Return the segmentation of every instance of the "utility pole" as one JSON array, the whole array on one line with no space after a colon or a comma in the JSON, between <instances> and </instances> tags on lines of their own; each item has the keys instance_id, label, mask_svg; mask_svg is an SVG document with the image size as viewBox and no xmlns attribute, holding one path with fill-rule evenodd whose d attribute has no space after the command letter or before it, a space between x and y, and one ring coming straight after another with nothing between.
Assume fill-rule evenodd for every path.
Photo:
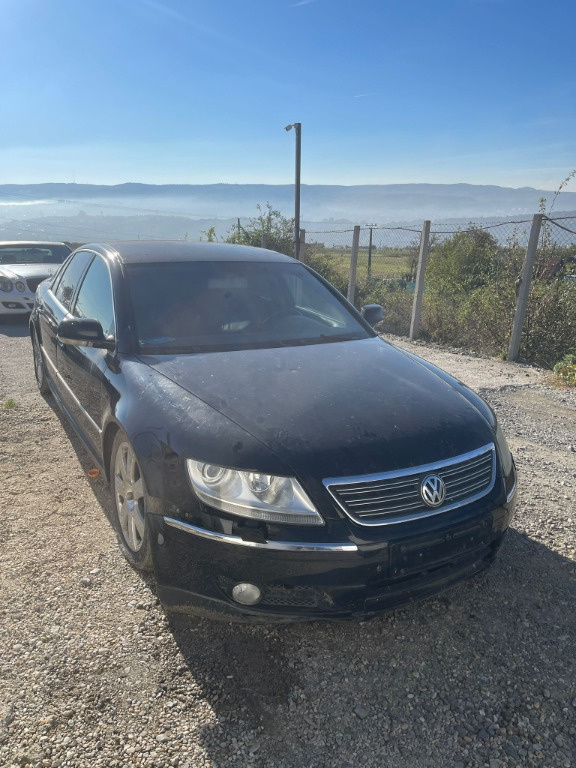
<instances>
[{"instance_id":1,"label":"utility pole","mask_svg":"<svg viewBox=\"0 0 576 768\"><path fill-rule=\"evenodd\" d=\"M374 224L365 225L369 228L369 239L368 258L368 262L367 273L369 278L371 277L372 265L372 256L373 234L373 229L378 225Z\"/></svg>"},{"instance_id":2,"label":"utility pole","mask_svg":"<svg viewBox=\"0 0 576 768\"><path fill-rule=\"evenodd\" d=\"M289 131L294 127L296 140L295 153L295 205L294 228L294 255L297 260L300 256L300 204L301 170L301 124L299 122L285 126L285 130Z\"/></svg>"}]
</instances>

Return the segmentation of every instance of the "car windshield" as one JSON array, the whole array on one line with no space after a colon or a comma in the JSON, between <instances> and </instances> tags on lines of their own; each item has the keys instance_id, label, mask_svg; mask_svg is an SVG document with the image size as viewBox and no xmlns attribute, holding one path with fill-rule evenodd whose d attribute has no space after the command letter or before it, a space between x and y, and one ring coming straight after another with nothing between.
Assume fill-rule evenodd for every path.
<instances>
[{"instance_id":1,"label":"car windshield","mask_svg":"<svg viewBox=\"0 0 576 768\"><path fill-rule=\"evenodd\" d=\"M26 244L11 244L7 245L0 245L0 265L29 264L59 264L63 262L72 251L66 246L61 244L40 244L36 245Z\"/></svg>"},{"instance_id":2,"label":"car windshield","mask_svg":"<svg viewBox=\"0 0 576 768\"><path fill-rule=\"evenodd\" d=\"M132 300L134 323L140 351L152 354L167 354L323 343L368 338L371 334L333 293L303 265L283 262L231 262L200 261L179 263L148 263L127 265L127 274Z\"/></svg>"}]
</instances>

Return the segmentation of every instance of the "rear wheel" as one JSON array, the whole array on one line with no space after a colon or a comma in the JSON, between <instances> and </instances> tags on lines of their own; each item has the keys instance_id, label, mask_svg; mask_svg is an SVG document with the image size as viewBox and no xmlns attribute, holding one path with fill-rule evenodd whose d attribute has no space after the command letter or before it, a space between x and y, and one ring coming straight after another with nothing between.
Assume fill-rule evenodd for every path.
<instances>
[{"instance_id":1,"label":"rear wheel","mask_svg":"<svg viewBox=\"0 0 576 768\"><path fill-rule=\"evenodd\" d=\"M44 362L41 349L36 330L32 329L32 341L34 365L35 376L38 388L42 395L48 394L50 390L45 373Z\"/></svg>"},{"instance_id":2,"label":"rear wheel","mask_svg":"<svg viewBox=\"0 0 576 768\"><path fill-rule=\"evenodd\" d=\"M114 517L113 522L123 554L131 565L138 570L144 571L152 569L152 561L148 515L153 502L147 493L141 471L133 449L126 434L121 430L115 437L111 454L110 471L111 483L114 500Z\"/></svg>"}]
</instances>

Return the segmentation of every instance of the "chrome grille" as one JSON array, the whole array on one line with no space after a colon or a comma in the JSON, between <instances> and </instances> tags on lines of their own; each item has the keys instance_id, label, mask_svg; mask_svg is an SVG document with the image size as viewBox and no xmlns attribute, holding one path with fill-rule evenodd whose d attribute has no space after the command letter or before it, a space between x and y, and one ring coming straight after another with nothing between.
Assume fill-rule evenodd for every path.
<instances>
[{"instance_id":1,"label":"chrome grille","mask_svg":"<svg viewBox=\"0 0 576 768\"><path fill-rule=\"evenodd\" d=\"M479 449L442 462L392 472L348 478L332 478L324 480L324 484L344 512L356 522L362 525L380 525L391 524L442 513L478 499L491 491L495 481L495 448L492 443ZM425 504L420 493L421 484L424 478L432 473L439 476L446 484L446 498L440 507L432 508Z\"/></svg>"},{"instance_id":2,"label":"chrome grille","mask_svg":"<svg viewBox=\"0 0 576 768\"><path fill-rule=\"evenodd\" d=\"M29 291L34 294L39 284L47 278L45 277L32 278L28 278L26 281Z\"/></svg>"}]
</instances>

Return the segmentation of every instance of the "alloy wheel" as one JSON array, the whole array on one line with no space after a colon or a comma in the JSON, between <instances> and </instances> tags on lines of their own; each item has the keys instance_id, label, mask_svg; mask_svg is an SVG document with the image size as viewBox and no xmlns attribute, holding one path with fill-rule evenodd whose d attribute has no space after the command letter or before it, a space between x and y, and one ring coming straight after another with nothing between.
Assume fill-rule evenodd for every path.
<instances>
[{"instance_id":1,"label":"alloy wheel","mask_svg":"<svg viewBox=\"0 0 576 768\"><path fill-rule=\"evenodd\" d=\"M117 450L114 469L114 490L117 513L121 532L125 543L132 552L139 552L144 544L145 528L145 493L143 481L137 461L131 446L127 442L122 442Z\"/></svg>"}]
</instances>

